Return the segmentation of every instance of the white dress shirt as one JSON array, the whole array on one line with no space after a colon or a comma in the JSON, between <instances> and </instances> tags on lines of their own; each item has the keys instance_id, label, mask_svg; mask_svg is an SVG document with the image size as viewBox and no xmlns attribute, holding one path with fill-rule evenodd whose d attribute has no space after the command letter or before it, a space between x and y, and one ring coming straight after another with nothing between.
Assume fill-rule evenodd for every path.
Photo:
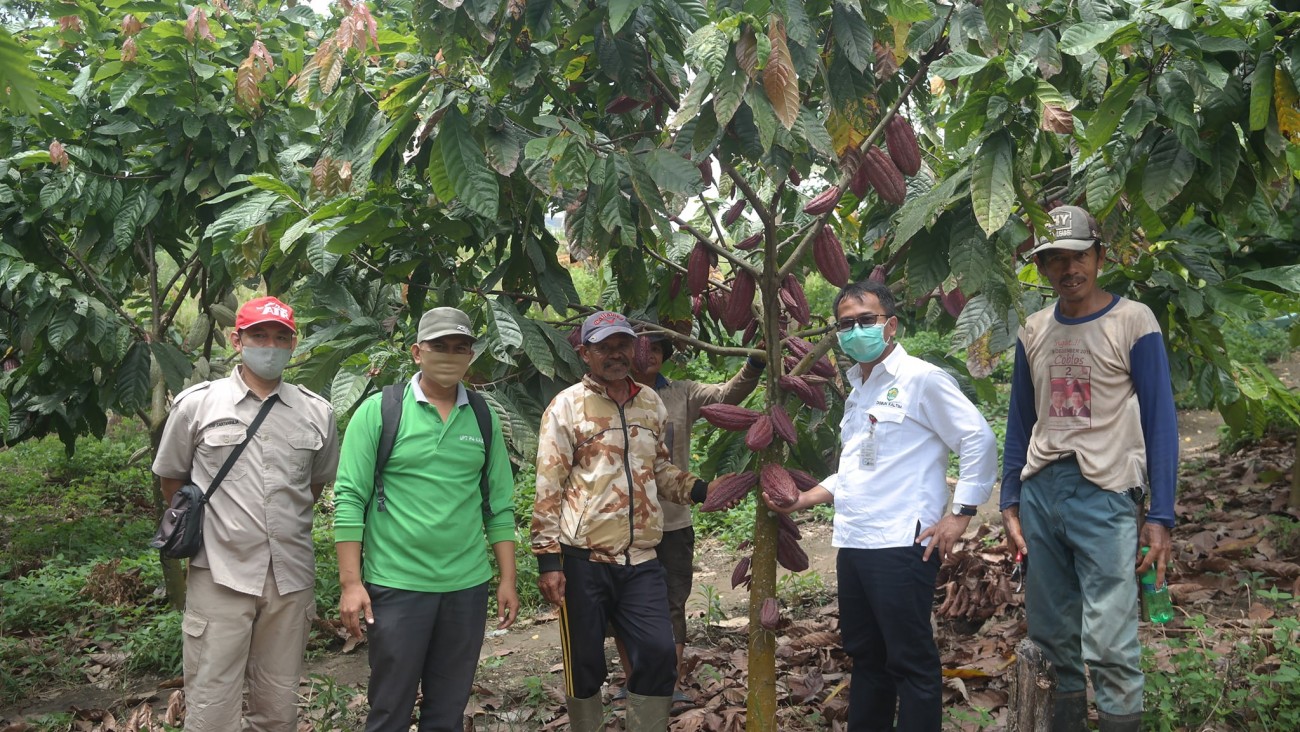
<instances>
[{"instance_id":1,"label":"white dress shirt","mask_svg":"<svg viewBox=\"0 0 1300 732\"><path fill-rule=\"evenodd\" d=\"M951 452L959 455L960 473L953 497L955 504L980 505L989 499L996 478L998 457L994 435L985 419L960 389L954 378L938 367L907 354L900 344L874 369L865 383L859 367L848 370L852 390L846 403L841 424L842 449L838 471L820 484L834 496L835 517L832 543L834 547L871 549L912 546L918 531L938 523L949 503L946 474Z\"/></svg>"}]
</instances>

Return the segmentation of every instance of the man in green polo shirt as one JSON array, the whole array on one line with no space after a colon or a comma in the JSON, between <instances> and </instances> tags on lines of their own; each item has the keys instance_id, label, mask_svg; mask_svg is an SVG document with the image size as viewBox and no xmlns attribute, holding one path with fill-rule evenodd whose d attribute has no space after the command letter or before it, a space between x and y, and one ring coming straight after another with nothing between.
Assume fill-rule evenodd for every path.
<instances>
[{"instance_id":1,"label":"man in green polo shirt","mask_svg":"<svg viewBox=\"0 0 1300 732\"><path fill-rule=\"evenodd\" d=\"M497 415L491 414L492 436L488 474L490 516L484 512L480 484L486 447L462 381L473 357L474 336L466 313L444 306L423 314L411 355L419 369L404 391L401 419L392 452L383 470L383 504L374 501L374 472L382 425L380 393L360 404L345 434L335 492L335 529L341 588L340 614L351 635L361 636L361 618L365 618L371 671L366 732L408 731L419 686L423 688L419 732L460 732L483 640L491 568L486 549L490 543L502 575L497 594L500 628L511 626L520 608L515 586L513 480Z\"/></svg>"}]
</instances>

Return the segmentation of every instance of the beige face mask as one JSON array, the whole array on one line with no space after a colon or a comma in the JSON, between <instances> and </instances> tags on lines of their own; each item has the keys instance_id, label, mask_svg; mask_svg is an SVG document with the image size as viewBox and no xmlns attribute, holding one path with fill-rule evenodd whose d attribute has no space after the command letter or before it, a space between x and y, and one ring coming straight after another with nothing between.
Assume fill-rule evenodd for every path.
<instances>
[{"instance_id":1,"label":"beige face mask","mask_svg":"<svg viewBox=\"0 0 1300 732\"><path fill-rule=\"evenodd\" d=\"M473 354L460 354L446 353L424 350L421 354L421 371L424 377L428 378L440 386L446 388L454 386L463 380L473 358Z\"/></svg>"}]
</instances>

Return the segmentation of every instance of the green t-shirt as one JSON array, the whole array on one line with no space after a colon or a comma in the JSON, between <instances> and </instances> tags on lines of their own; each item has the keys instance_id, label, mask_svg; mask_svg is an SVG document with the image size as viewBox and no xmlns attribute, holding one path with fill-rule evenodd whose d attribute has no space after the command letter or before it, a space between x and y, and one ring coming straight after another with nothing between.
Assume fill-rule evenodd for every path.
<instances>
[{"instance_id":1,"label":"green t-shirt","mask_svg":"<svg viewBox=\"0 0 1300 732\"><path fill-rule=\"evenodd\" d=\"M349 424L343 442L335 488L335 542L363 542L363 581L391 588L425 592L452 592L476 586L492 579L487 544L515 540L512 475L498 417L492 413L492 463L488 470L492 516L485 526L479 482L485 454L481 433L463 387L448 420L444 421L433 404L417 399L410 383L404 391L402 416L392 454L384 470L386 510L380 513L372 503L374 467L381 429L381 394L375 394L361 403Z\"/></svg>"}]
</instances>

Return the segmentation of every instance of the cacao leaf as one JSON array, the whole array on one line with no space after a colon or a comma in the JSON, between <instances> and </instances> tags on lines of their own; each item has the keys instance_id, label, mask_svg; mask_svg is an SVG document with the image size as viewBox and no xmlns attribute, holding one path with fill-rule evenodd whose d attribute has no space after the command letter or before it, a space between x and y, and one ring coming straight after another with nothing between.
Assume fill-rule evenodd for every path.
<instances>
[{"instance_id":1,"label":"cacao leaf","mask_svg":"<svg viewBox=\"0 0 1300 732\"><path fill-rule=\"evenodd\" d=\"M763 72L763 88L778 118L787 131L792 128L798 116L801 105L799 90L799 83L786 42L786 32L784 22L778 15L773 14L769 18L768 36L771 40L772 48L767 65Z\"/></svg>"}]
</instances>

